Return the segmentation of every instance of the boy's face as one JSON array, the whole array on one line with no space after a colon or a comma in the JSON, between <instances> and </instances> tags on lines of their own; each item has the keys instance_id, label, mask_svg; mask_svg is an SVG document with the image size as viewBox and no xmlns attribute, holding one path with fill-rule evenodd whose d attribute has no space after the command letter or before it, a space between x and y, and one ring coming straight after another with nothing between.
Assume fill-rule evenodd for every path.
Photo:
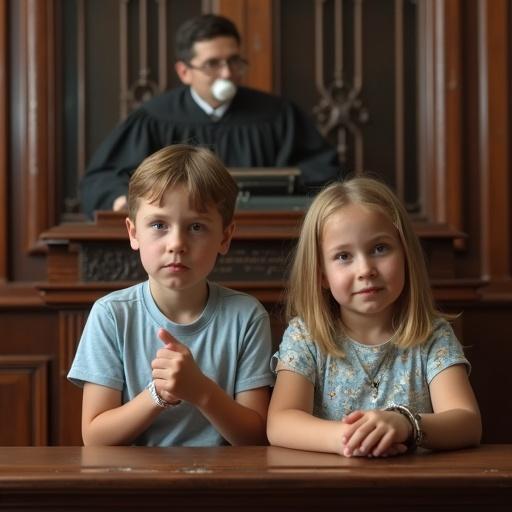
<instances>
[{"instance_id":1,"label":"boy's face","mask_svg":"<svg viewBox=\"0 0 512 512\"><path fill-rule=\"evenodd\" d=\"M233 223L224 229L220 212L213 206L209 206L206 212L198 212L190 208L188 192L184 186L170 187L162 196L162 204L150 203L145 199L140 199L135 221L126 220L131 246L134 250L139 250L142 264L148 274L152 293L157 303L170 291L192 293L196 290L199 294L204 292L205 279L214 267L218 254L227 254L234 228Z\"/></svg>"}]
</instances>

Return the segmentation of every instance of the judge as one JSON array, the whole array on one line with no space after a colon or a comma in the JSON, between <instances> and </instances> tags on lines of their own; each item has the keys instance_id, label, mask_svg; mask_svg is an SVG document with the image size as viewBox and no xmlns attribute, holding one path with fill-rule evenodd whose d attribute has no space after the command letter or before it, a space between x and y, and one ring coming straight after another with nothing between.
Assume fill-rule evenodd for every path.
<instances>
[{"instance_id":1,"label":"judge","mask_svg":"<svg viewBox=\"0 0 512 512\"><path fill-rule=\"evenodd\" d=\"M296 186L296 192L303 192L320 186L339 177L340 170L335 149L322 137L310 119L293 104L285 99L238 85L248 64L240 54L240 37L236 27L228 18L209 14L190 19L179 28L176 35L176 59L175 70L183 85L153 98L134 111L114 129L92 157L81 184L82 209L91 218L94 210L125 209L129 176L145 157L165 146L177 143L199 144L211 148L228 167L298 167L301 173Z\"/></svg>"}]
</instances>

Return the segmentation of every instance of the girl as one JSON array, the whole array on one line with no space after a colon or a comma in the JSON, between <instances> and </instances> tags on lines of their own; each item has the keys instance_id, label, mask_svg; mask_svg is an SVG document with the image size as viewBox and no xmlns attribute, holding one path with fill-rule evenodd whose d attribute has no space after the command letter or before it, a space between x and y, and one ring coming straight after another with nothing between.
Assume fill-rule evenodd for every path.
<instances>
[{"instance_id":1,"label":"girl","mask_svg":"<svg viewBox=\"0 0 512 512\"><path fill-rule=\"evenodd\" d=\"M430 449L452 449L478 444L481 436L481 421L478 406L468 378L469 364L447 320L434 307L421 247L404 207L387 186L373 179L358 177L347 181L330 185L315 198L305 218L291 271L287 310L290 321L278 351L271 362L277 378L270 405L267 432L270 444L299 449L339 453L345 455L385 456L398 454L420 445Z\"/></svg>"}]
</instances>

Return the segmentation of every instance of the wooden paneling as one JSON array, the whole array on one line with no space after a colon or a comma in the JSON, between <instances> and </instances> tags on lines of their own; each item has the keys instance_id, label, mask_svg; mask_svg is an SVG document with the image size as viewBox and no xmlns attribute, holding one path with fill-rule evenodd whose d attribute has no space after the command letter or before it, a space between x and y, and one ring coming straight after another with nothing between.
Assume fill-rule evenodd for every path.
<instances>
[{"instance_id":1,"label":"wooden paneling","mask_svg":"<svg viewBox=\"0 0 512 512\"><path fill-rule=\"evenodd\" d=\"M462 338L467 356L472 365L472 370L470 376L481 410L483 425L483 438L484 442L498 443L503 442L512 443L512 435L509 418L512 418L512 401L509 396L509 391L512 387L512 374L509 363L512 359L512 351L510 319L512 315L512 309L509 303L490 302L484 305L467 303L458 308L462 313L460 321L462 328Z\"/></svg>"},{"instance_id":2,"label":"wooden paneling","mask_svg":"<svg viewBox=\"0 0 512 512\"><path fill-rule=\"evenodd\" d=\"M217 12L231 19L236 23L241 35L244 53L250 64L249 68L244 79L244 84L268 92L273 92L273 64L271 56L273 55L272 24L272 0L219 0Z\"/></svg>"},{"instance_id":3,"label":"wooden paneling","mask_svg":"<svg viewBox=\"0 0 512 512\"><path fill-rule=\"evenodd\" d=\"M7 76L7 54L8 50L7 41L7 0L0 0L0 282L6 280L8 273L7 263L8 229L7 201L8 169L8 99Z\"/></svg>"},{"instance_id":4,"label":"wooden paneling","mask_svg":"<svg viewBox=\"0 0 512 512\"><path fill-rule=\"evenodd\" d=\"M44 229L56 222L55 209L58 192L54 174L55 165L54 139L51 135L55 133L55 83L54 12L54 1L20 0L20 9L21 13L19 30L20 46L24 51L22 72L27 95L24 116L25 114L24 132L21 136L25 143L25 151L22 157L22 173L24 185L24 200L28 206L26 220L24 224L25 248L29 253L40 250L39 235Z\"/></svg>"},{"instance_id":5,"label":"wooden paneling","mask_svg":"<svg viewBox=\"0 0 512 512\"><path fill-rule=\"evenodd\" d=\"M56 313L44 307L39 294L34 287L19 284L0 287L0 408L2 420L0 424L0 445L42 445L57 443L56 420L53 411L57 410L59 393L56 368L58 357L58 334Z\"/></svg>"},{"instance_id":6,"label":"wooden paneling","mask_svg":"<svg viewBox=\"0 0 512 512\"><path fill-rule=\"evenodd\" d=\"M482 235L481 244L482 266L482 276L490 281L492 287L497 291L504 286L512 293L510 284L512 259L511 251L510 190L511 177L509 156L510 134L510 111L509 82L510 72L509 19L510 0L479 0L477 16L478 24L478 99L479 103L478 148L479 152Z\"/></svg>"},{"instance_id":7,"label":"wooden paneling","mask_svg":"<svg viewBox=\"0 0 512 512\"><path fill-rule=\"evenodd\" d=\"M50 358L46 356L8 356L2 355L0 359L0 409L2 413L3 419L0 423L0 445L35 446L48 445L49 381L48 365Z\"/></svg>"},{"instance_id":8,"label":"wooden paneling","mask_svg":"<svg viewBox=\"0 0 512 512\"><path fill-rule=\"evenodd\" d=\"M419 92L420 102L419 153L418 158L425 210L428 218L434 218L439 222L445 222L461 230L461 170L460 137L461 109L460 30L461 7L459 0L434 0L425 2L417 2L420 10L419 18L421 22L419 37L423 44L419 44Z\"/></svg>"}]
</instances>

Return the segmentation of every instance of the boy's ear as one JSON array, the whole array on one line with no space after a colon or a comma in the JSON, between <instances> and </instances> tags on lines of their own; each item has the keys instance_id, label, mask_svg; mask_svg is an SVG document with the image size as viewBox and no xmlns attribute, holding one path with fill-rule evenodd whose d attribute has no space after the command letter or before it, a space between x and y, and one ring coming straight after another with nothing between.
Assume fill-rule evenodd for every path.
<instances>
[{"instance_id":1,"label":"boy's ear","mask_svg":"<svg viewBox=\"0 0 512 512\"><path fill-rule=\"evenodd\" d=\"M223 238L221 242L221 246L219 252L219 254L224 255L228 252L233 234L234 234L235 224L234 222L230 223L226 228L224 228L223 234Z\"/></svg>"},{"instance_id":2,"label":"boy's ear","mask_svg":"<svg viewBox=\"0 0 512 512\"><path fill-rule=\"evenodd\" d=\"M128 216L125 220L125 222L130 240L130 244L132 249L134 250L138 250L139 248L139 243L136 237L136 230L135 225Z\"/></svg>"}]
</instances>

